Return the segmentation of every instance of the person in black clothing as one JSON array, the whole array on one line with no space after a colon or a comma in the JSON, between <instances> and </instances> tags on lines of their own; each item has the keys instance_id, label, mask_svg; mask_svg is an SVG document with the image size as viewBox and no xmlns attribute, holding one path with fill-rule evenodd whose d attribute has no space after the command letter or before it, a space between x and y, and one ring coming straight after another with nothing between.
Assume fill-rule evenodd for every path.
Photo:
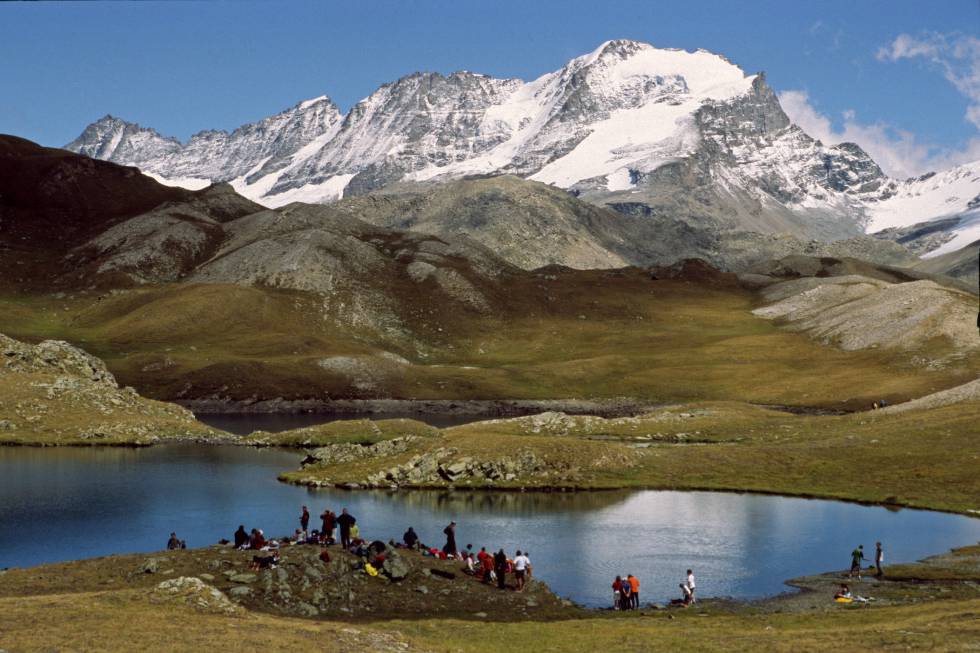
<instances>
[{"instance_id":1,"label":"person in black clothing","mask_svg":"<svg viewBox=\"0 0 980 653\"><path fill-rule=\"evenodd\" d=\"M249 536L246 532L243 525L239 525L238 530L234 534L234 544L235 548L241 548L249 542Z\"/></svg>"},{"instance_id":2,"label":"person in black clothing","mask_svg":"<svg viewBox=\"0 0 980 653\"><path fill-rule=\"evenodd\" d=\"M306 506L302 506L302 513L300 519L301 524L301 528L304 534L308 533L308 527L310 519L310 514Z\"/></svg>"},{"instance_id":3,"label":"person in black clothing","mask_svg":"<svg viewBox=\"0 0 980 653\"><path fill-rule=\"evenodd\" d=\"M408 548L412 549L416 548L419 539L413 528L410 526L403 536L403 540L405 544Z\"/></svg>"},{"instance_id":4,"label":"person in black clothing","mask_svg":"<svg viewBox=\"0 0 980 653\"><path fill-rule=\"evenodd\" d=\"M348 509L344 508L341 515L336 518L336 522L340 527L340 531L341 543L344 549L349 549L351 542L350 534L351 528L356 522L356 519L348 513Z\"/></svg>"},{"instance_id":5,"label":"person in black clothing","mask_svg":"<svg viewBox=\"0 0 980 653\"><path fill-rule=\"evenodd\" d=\"M457 553L457 547L455 537L455 529L456 523L452 520L444 530L444 533L447 538L443 551L449 556L455 557Z\"/></svg>"},{"instance_id":6,"label":"person in black clothing","mask_svg":"<svg viewBox=\"0 0 980 653\"><path fill-rule=\"evenodd\" d=\"M174 550L182 548L181 543L174 532L172 532L168 541L167 546L167 550Z\"/></svg>"},{"instance_id":7,"label":"person in black clothing","mask_svg":"<svg viewBox=\"0 0 980 653\"><path fill-rule=\"evenodd\" d=\"M503 549L501 549L493 556L494 562L494 567L497 578L498 589L505 589L505 583L507 564L507 559Z\"/></svg>"}]
</instances>

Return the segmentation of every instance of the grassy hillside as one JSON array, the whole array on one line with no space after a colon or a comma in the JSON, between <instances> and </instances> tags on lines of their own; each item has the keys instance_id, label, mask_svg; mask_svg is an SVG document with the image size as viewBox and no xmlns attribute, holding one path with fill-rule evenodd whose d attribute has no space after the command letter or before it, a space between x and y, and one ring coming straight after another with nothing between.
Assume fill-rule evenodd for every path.
<instances>
[{"instance_id":1,"label":"grassy hillside","mask_svg":"<svg viewBox=\"0 0 980 653\"><path fill-rule=\"evenodd\" d=\"M172 285L101 294L79 293L65 297L9 295L0 297L0 331L25 340L58 337L73 342L105 360L119 380L152 398L173 400L215 396L230 399L270 398L301 399L376 398L520 399L633 397L650 402L713 400L862 409L881 397L893 403L972 380L980 370L980 356L960 354L950 359L947 345L939 341L915 351L880 349L844 352L751 315L758 296L733 285L665 279L655 281L644 271L574 271L547 268L536 274L508 276L494 291L489 312L468 311L418 292L387 307L397 320L387 326L350 324L350 305L305 292L225 285Z\"/></svg>"}]
</instances>

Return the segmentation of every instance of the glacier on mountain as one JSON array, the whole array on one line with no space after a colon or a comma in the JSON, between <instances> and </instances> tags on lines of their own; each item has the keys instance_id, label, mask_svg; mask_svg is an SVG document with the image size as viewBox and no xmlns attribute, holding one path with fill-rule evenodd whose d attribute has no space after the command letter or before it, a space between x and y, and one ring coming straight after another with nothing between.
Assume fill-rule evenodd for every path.
<instances>
[{"instance_id":1,"label":"glacier on mountain","mask_svg":"<svg viewBox=\"0 0 980 653\"><path fill-rule=\"evenodd\" d=\"M590 201L645 215L676 214L689 221L832 240L881 229L963 214L958 230L937 252L971 238L980 187L979 162L925 178L902 181L888 178L865 152L855 144L826 145L810 137L788 119L762 75L748 75L723 57L709 52L661 49L631 40L609 41L536 80L498 79L471 72L412 74L381 87L343 115L325 95L302 102L277 115L240 127L232 132L204 131L184 143L109 115L93 124L66 148L87 155L137 167L165 183L194 188L208 182L229 182L240 194L272 208L297 201L321 204L401 184L423 184L475 175L514 174L564 188Z\"/></svg>"}]
</instances>

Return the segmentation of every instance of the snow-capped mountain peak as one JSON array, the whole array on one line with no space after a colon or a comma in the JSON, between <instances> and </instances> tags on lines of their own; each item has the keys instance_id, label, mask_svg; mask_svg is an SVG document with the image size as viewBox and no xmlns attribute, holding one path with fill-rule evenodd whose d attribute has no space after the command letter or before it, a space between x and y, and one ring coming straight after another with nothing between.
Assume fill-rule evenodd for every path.
<instances>
[{"instance_id":1,"label":"snow-capped mountain peak","mask_svg":"<svg viewBox=\"0 0 980 653\"><path fill-rule=\"evenodd\" d=\"M789 121L763 74L749 75L723 56L704 50L665 49L632 40L612 40L534 80L500 79L469 71L412 73L380 87L342 115L326 95L306 100L285 111L230 132L204 131L184 143L109 116L90 125L67 149L137 167L167 183L195 187L226 180L245 196L273 208L293 201L326 202L400 183L421 183L480 174L514 174L567 189L591 201L653 214L665 213L696 222L829 239L845 237L900 220L907 224L935 217L944 200L911 200L926 193L924 183L891 181L859 146L848 143L829 146L813 139ZM930 192L975 198L980 192L975 177L951 171L929 183L943 186Z\"/></svg>"}]
</instances>

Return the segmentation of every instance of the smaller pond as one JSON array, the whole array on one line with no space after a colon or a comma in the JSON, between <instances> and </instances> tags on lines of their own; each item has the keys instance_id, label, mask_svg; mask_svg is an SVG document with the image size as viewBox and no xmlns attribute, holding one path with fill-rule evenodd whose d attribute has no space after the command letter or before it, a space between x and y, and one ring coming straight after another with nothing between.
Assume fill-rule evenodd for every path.
<instances>
[{"instance_id":1,"label":"smaller pond","mask_svg":"<svg viewBox=\"0 0 980 653\"><path fill-rule=\"evenodd\" d=\"M315 518L324 509L349 508L368 538L398 538L412 524L426 543L442 546L442 529L451 519L458 522L458 544L529 550L536 574L561 595L590 606L607 606L614 575L632 573L642 580L642 601L663 601L680 593L677 586L688 566L695 569L700 595L757 598L787 591L784 581L793 577L847 567L850 551L860 542L870 551L876 540L884 541L887 563L910 561L980 540L980 519L928 511L890 510L847 503L732 493L642 491L562 494L455 492L349 492L332 489L310 489L278 483L276 474L299 466L301 455L296 452L228 446L170 445L141 449L107 448L0 448L0 568L162 548L173 530L193 548L228 538L239 524L262 528L271 536L290 533L296 528L301 505L307 504Z\"/></svg>"},{"instance_id":2,"label":"smaller pond","mask_svg":"<svg viewBox=\"0 0 980 653\"><path fill-rule=\"evenodd\" d=\"M467 414L458 415L434 413L407 412L375 412L371 413L351 412L251 413L208 413L194 414L198 420L208 425L236 435L247 435L255 431L278 432L338 421L368 419L372 420L399 419L410 419L422 422L438 428L445 428L494 418L492 416Z\"/></svg>"}]
</instances>

